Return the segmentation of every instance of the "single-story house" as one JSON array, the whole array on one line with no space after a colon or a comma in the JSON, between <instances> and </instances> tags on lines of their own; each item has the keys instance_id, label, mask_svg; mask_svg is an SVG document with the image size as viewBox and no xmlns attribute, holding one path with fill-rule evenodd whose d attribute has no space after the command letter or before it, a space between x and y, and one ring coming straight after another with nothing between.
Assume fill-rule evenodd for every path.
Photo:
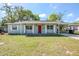
<instances>
[{"instance_id":1,"label":"single-story house","mask_svg":"<svg viewBox=\"0 0 79 59\"><path fill-rule=\"evenodd\" d=\"M21 22L17 22L11 23L7 23L8 27L8 33L11 34L49 34L58 33L58 27L59 29L58 25L60 24L64 24L62 23L57 22L45 21L23 21Z\"/></svg>"},{"instance_id":2,"label":"single-story house","mask_svg":"<svg viewBox=\"0 0 79 59\"><path fill-rule=\"evenodd\" d=\"M79 31L79 24L69 24L70 29L72 30Z\"/></svg>"}]
</instances>

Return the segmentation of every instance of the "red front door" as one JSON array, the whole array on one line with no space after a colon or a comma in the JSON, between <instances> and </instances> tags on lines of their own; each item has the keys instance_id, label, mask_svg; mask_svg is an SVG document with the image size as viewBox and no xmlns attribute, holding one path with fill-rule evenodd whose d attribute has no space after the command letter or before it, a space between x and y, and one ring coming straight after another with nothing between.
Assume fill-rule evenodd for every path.
<instances>
[{"instance_id":1,"label":"red front door","mask_svg":"<svg viewBox=\"0 0 79 59\"><path fill-rule=\"evenodd\" d=\"M38 33L41 33L41 25L38 25Z\"/></svg>"}]
</instances>

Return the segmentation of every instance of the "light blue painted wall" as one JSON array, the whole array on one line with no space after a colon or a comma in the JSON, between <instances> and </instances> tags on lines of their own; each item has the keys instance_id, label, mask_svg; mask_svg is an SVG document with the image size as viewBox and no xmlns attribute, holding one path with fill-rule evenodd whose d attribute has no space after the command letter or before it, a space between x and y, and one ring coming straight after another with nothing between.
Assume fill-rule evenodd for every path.
<instances>
[{"instance_id":1,"label":"light blue painted wall","mask_svg":"<svg viewBox=\"0 0 79 59\"><path fill-rule=\"evenodd\" d=\"M37 34L38 32L38 25L36 23L34 26L34 33Z\"/></svg>"},{"instance_id":2,"label":"light blue painted wall","mask_svg":"<svg viewBox=\"0 0 79 59\"><path fill-rule=\"evenodd\" d=\"M42 25L42 33L45 34L45 25Z\"/></svg>"},{"instance_id":3,"label":"light blue painted wall","mask_svg":"<svg viewBox=\"0 0 79 59\"><path fill-rule=\"evenodd\" d=\"M20 34L24 34L24 26L25 25L21 24L19 30L20 28L21 33L20 31Z\"/></svg>"},{"instance_id":4,"label":"light blue painted wall","mask_svg":"<svg viewBox=\"0 0 79 59\"><path fill-rule=\"evenodd\" d=\"M19 34L20 32L20 25L15 24L17 25L14 24L11 24L9 25L8 26L8 33L11 34ZM17 26L17 30L12 30L12 26Z\"/></svg>"}]
</instances>

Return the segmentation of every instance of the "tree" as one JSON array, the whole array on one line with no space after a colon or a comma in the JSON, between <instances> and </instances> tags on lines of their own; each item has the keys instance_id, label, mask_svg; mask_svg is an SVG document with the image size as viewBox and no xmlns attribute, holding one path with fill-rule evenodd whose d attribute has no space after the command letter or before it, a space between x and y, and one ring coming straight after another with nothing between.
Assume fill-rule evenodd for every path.
<instances>
[{"instance_id":1,"label":"tree","mask_svg":"<svg viewBox=\"0 0 79 59\"><path fill-rule=\"evenodd\" d=\"M0 22L0 27L1 25L1 20Z\"/></svg>"},{"instance_id":2,"label":"tree","mask_svg":"<svg viewBox=\"0 0 79 59\"><path fill-rule=\"evenodd\" d=\"M13 8L11 6L7 6L9 5L5 3L1 9L3 11L5 11L5 15L2 19L2 25L5 25L5 23L10 22L14 22L15 19L13 15L14 11L13 13Z\"/></svg>"},{"instance_id":3,"label":"tree","mask_svg":"<svg viewBox=\"0 0 79 59\"><path fill-rule=\"evenodd\" d=\"M18 6L18 8L16 5L15 9L15 13L14 13L16 16L17 21L22 21L29 20L31 15L33 14L30 10L26 10L21 6L22 7Z\"/></svg>"},{"instance_id":4,"label":"tree","mask_svg":"<svg viewBox=\"0 0 79 59\"><path fill-rule=\"evenodd\" d=\"M49 21L54 21L58 20L58 14L53 13L49 15L48 20Z\"/></svg>"},{"instance_id":5,"label":"tree","mask_svg":"<svg viewBox=\"0 0 79 59\"><path fill-rule=\"evenodd\" d=\"M63 16L63 14L62 13L56 14L58 13L53 13L48 16L48 21L61 21Z\"/></svg>"},{"instance_id":6,"label":"tree","mask_svg":"<svg viewBox=\"0 0 79 59\"><path fill-rule=\"evenodd\" d=\"M35 21L39 21L40 19L39 15L38 14L34 14L33 17L33 18Z\"/></svg>"},{"instance_id":7,"label":"tree","mask_svg":"<svg viewBox=\"0 0 79 59\"><path fill-rule=\"evenodd\" d=\"M18 21L26 21L29 20L27 21L32 20L40 20L39 15L33 14L32 11L27 9L28 10L25 9L21 6L16 6L14 7L6 5L8 4L3 4L5 5L1 8L1 10L6 12L4 17L2 18L3 20L2 21L2 25L4 25L6 23L12 23Z\"/></svg>"},{"instance_id":8,"label":"tree","mask_svg":"<svg viewBox=\"0 0 79 59\"><path fill-rule=\"evenodd\" d=\"M20 6L16 7L15 8L15 14L17 19L18 17L18 21L25 21L29 20L27 21L32 20L40 20L39 16L35 14L31 13L33 12L27 9L26 11L23 7L18 7Z\"/></svg>"},{"instance_id":9,"label":"tree","mask_svg":"<svg viewBox=\"0 0 79 59\"><path fill-rule=\"evenodd\" d=\"M12 10L10 9L12 9L10 5L9 7L7 3L6 2L0 10L5 11L7 16L8 15L10 14Z\"/></svg>"},{"instance_id":10,"label":"tree","mask_svg":"<svg viewBox=\"0 0 79 59\"><path fill-rule=\"evenodd\" d=\"M48 20L49 21L54 21L58 22L58 33L60 33L61 29L61 25L60 24L62 20L63 14L62 13L56 14L58 13L53 13L49 15Z\"/></svg>"},{"instance_id":11,"label":"tree","mask_svg":"<svg viewBox=\"0 0 79 59\"><path fill-rule=\"evenodd\" d=\"M5 23L9 22L5 19L7 18L5 17L2 18L1 26L5 26L6 24Z\"/></svg>"}]
</instances>

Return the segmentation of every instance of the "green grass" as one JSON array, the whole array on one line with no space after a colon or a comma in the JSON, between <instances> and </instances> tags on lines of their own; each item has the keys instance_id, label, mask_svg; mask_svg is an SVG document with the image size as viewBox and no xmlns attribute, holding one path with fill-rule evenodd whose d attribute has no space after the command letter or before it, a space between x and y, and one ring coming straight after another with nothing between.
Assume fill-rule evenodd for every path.
<instances>
[{"instance_id":1,"label":"green grass","mask_svg":"<svg viewBox=\"0 0 79 59\"><path fill-rule=\"evenodd\" d=\"M79 35L79 31L76 31L73 33Z\"/></svg>"},{"instance_id":2,"label":"green grass","mask_svg":"<svg viewBox=\"0 0 79 59\"><path fill-rule=\"evenodd\" d=\"M31 36L19 35L0 35L0 43L3 42L5 43L2 45L0 45L0 55L3 56L9 56L7 55L12 56L26 56L30 55L33 56L31 55L35 56L39 55L40 56L44 55L51 56L64 56L62 55L68 56L72 56L70 55L76 56L74 55L79 56L79 40L75 40L67 37L61 36L33 36L35 37Z\"/></svg>"}]
</instances>

